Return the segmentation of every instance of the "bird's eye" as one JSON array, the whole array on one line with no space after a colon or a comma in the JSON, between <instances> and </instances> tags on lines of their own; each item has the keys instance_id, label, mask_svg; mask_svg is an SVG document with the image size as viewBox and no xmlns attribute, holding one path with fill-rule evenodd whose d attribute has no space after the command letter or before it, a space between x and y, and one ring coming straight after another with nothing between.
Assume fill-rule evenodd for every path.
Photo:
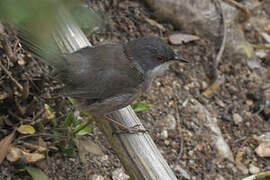
<instances>
[{"instance_id":1,"label":"bird's eye","mask_svg":"<svg viewBox=\"0 0 270 180\"><path fill-rule=\"evenodd\" d=\"M161 56L156 56L156 58L155 56L156 60L161 61L163 61L164 58Z\"/></svg>"}]
</instances>

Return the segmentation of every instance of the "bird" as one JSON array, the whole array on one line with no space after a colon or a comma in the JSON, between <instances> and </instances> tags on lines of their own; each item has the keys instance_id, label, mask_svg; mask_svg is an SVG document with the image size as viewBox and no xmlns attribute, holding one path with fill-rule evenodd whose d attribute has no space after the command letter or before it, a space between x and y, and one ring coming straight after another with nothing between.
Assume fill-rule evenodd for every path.
<instances>
[{"instance_id":1,"label":"bird","mask_svg":"<svg viewBox=\"0 0 270 180\"><path fill-rule=\"evenodd\" d=\"M23 46L26 46L26 49L46 62L53 62L56 76L65 86L60 92L61 95L73 98L78 109L88 112L92 115L99 117L104 117L113 112L129 105L149 89L154 79L168 69L170 65L176 62L187 63L187 60L177 55L169 45L159 38L155 37L143 37L124 44L110 44L100 45L93 47L88 46L70 54L62 54L55 56L53 61L40 56L42 50L35 42L28 38L26 32L17 33Z\"/></svg>"}]
</instances>

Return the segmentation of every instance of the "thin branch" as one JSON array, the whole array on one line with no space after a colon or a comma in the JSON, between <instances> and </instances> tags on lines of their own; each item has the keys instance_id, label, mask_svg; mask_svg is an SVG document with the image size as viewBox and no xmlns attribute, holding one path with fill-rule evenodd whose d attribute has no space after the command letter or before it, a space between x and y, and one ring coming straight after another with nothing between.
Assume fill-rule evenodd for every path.
<instances>
[{"instance_id":1,"label":"thin branch","mask_svg":"<svg viewBox=\"0 0 270 180\"><path fill-rule=\"evenodd\" d=\"M225 17L224 12L221 6L221 1L219 0L214 1L216 2L217 8L219 8L221 13L219 14L221 14L221 18L223 23L223 37L221 45L218 53L214 63L214 81L212 82L215 82L218 78L219 77L218 72L218 66L220 62L225 48L225 44L227 40L227 25L225 21Z\"/></svg>"},{"instance_id":2,"label":"thin branch","mask_svg":"<svg viewBox=\"0 0 270 180\"><path fill-rule=\"evenodd\" d=\"M23 86L14 78L13 77L9 71L5 68L1 61L0 62L0 66L6 74L15 84L19 89L22 93L23 91Z\"/></svg>"},{"instance_id":3,"label":"thin branch","mask_svg":"<svg viewBox=\"0 0 270 180\"><path fill-rule=\"evenodd\" d=\"M251 14L249 10L243 5L242 4L237 2L234 0L227 0L227 1L236 7L243 11L243 12L249 16Z\"/></svg>"}]
</instances>

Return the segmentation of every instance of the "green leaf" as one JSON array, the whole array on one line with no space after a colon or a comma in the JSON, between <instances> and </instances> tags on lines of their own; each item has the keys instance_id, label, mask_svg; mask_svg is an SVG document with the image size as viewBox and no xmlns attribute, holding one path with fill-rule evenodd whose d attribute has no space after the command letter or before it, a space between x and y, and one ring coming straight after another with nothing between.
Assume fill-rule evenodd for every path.
<instances>
[{"instance_id":1,"label":"green leaf","mask_svg":"<svg viewBox=\"0 0 270 180\"><path fill-rule=\"evenodd\" d=\"M76 133L76 135L81 136L89 134L91 131L91 130L90 126L86 126L85 128Z\"/></svg>"},{"instance_id":2,"label":"green leaf","mask_svg":"<svg viewBox=\"0 0 270 180\"><path fill-rule=\"evenodd\" d=\"M85 116L89 119L93 118L92 117L92 115L88 112L81 112L81 114Z\"/></svg>"},{"instance_id":3,"label":"green leaf","mask_svg":"<svg viewBox=\"0 0 270 180\"><path fill-rule=\"evenodd\" d=\"M68 99L73 106L75 105L75 99L68 97Z\"/></svg>"},{"instance_id":4,"label":"green leaf","mask_svg":"<svg viewBox=\"0 0 270 180\"><path fill-rule=\"evenodd\" d=\"M75 122L75 119L73 113L71 113L66 117L63 127L65 128L69 127L71 124Z\"/></svg>"},{"instance_id":5,"label":"green leaf","mask_svg":"<svg viewBox=\"0 0 270 180\"><path fill-rule=\"evenodd\" d=\"M56 118L52 119L50 122L52 123L53 127L56 127L57 126L57 122Z\"/></svg>"},{"instance_id":6,"label":"green leaf","mask_svg":"<svg viewBox=\"0 0 270 180\"><path fill-rule=\"evenodd\" d=\"M25 168L30 175L32 176L33 180L49 180L48 176L41 170L37 168L31 167L29 167L29 166Z\"/></svg>"},{"instance_id":7,"label":"green leaf","mask_svg":"<svg viewBox=\"0 0 270 180\"><path fill-rule=\"evenodd\" d=\"M134 102L132 105L133 110L136 112L144 112L149 110L150 108L151 107L147 104L142 102Z\"/></svg>"}]
</instances>

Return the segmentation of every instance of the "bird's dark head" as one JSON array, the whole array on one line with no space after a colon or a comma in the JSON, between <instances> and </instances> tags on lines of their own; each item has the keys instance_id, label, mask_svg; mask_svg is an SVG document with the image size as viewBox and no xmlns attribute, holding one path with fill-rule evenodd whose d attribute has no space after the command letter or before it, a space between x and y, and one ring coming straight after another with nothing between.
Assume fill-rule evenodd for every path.
<instances>
[{"instance_id":1,"label":"bird's dark head","mask_svg":"<svg viewBox=\"0 0 270 180\"><path fill-rule=\"evenodd\" d=\"M177 56L170 46L160 39L159 38L151 37L146 37L144 38L139 39L129 42L126 46L126 52L128 56L142 67L145 72L153 70L157 67L160 66L164 66L164 68L158 69L163 71L166 70L165 66L167 66L173 62L175 61L184 62L189 62L179 56Z\"/></svg>"}]
</instances>

